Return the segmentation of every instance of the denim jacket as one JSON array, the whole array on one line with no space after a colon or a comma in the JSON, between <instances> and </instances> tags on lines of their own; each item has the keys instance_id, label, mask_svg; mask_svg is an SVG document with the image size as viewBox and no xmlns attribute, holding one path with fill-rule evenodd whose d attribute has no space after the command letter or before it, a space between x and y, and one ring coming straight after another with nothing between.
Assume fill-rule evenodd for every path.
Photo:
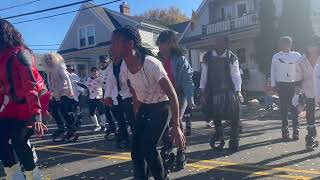
<instances>
[{"instance_id":1,"label":"denim jacket","mask_svg":"<svg viewBox=\"0 0 320 180\"><path fill-rule=\"evenodd\" d=\"M193 78L193 70L187 59L183 56L173 56L171 60L173 62L171 63L175 81L176 85L176 90L179 98L180 98L187 99L188 105L193 105L194 103L194 97L193 99L194 93L194 86L192 76ZM182 93L183 97L180 97ZM181 101L180 99L178 100Z\"/></svg>"}]
</instances>

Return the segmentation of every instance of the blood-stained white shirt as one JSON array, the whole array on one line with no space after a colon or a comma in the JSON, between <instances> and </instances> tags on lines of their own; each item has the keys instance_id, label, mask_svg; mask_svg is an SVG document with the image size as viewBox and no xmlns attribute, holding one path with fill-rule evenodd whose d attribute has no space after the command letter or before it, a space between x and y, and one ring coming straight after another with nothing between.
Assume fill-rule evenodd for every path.
<instances>
[{"instance_id":1,"label":"blood-stained white shirt","mask_svg":"<svg viewBox=\"0 0 320 180\"><path fill-rule=\"evenodd\" d=\"M99 77L95 79L92 79L91 77L87 80L86 85L88 87L89 91L89 99L101 99L103 98L103 94L102 83L103 85L101 78Z\"/></svg>"},{"instance_id":2,"label":"blood-stained white shirt","mask_svg":"<svg viewBox=\"0 0 320 180\"><path fill-rule=\"evenodd\" d=\"M289 53L280 52L274 55L272 59L271 70L271 87L275 87L277 82L296 82L296 64L299 59L300 59L301 55L299 52L290 51Z\"/></svg>"},{"instance_id":3,"label":"blood-stained white shirt","mask_svg":"<svg viewBox=\"0 0 320 180\"><path fill-rule=\"evenodd\" d=\"M130 81L130 83L136 94L138 100L143 103L148 104L152 104L162 102L170 100L169 99L162 89L159 84L159 82L162 78L167 77L167 74L162 64L159 60L155 58L150 56L146 56L143 66L137 73L133 74L129 71L128 72L128 78Z\"/></svg>"}]
</instances>

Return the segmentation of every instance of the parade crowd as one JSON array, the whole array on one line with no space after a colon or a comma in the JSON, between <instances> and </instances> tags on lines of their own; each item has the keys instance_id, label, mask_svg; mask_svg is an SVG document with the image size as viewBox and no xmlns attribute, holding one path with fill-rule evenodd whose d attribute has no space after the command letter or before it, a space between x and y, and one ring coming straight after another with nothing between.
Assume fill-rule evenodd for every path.
<instances>
[{"instance_id":1,"label":"parade crowd","mask_svg":"<svg viewBox=\"0 0 320 180\"><path fill-rule=\"evenodd\" d=\"M47 74L46 83L37 69L33 52L26 46L20 33L8 21L0 19L0 158L8 180L26 179L31 180L43 179L41 171L37 166L34 149L29 140L33 135L41 137L49 130L42 120L49 119L56 123L57 128L52 135L54 143L65 143L77 141L84 117L81 101L83 95L88 91L88 99L86 103L93 126L92 132L104 132L106 141L116 141L117 148L130 150L134 175L134 179L145 180L151 175L157 180L166 180L173 163L178 171L185 167L187 160L186 137L191 135L191 113L195 106L194 93L197 88L201 89L200 103L205 120L212 120L215 129L209 143L214 150L221 151L225 145L223 120L228 120L231 128L228 149L231 153L235 153L241 149L240 136L240 104L245 102L241 92L242 81L238 58L229 48L229 40L227 36L218 37L212 47L204 56L199 87L194 86L193 71L183 49L179 45L175 32L167 30L160 33L156 43L160 52L156 55L148 49L142 46L142 41L138 30L129 26L121 27L113 31L111 48L99 60L99 67L90 68L90 77L85 81L81 81L74 68L65 64L63 57L57 53L47 53L40 60ZM299 140L299 126L298 115L304 105L306 110L307 128L308 133L305 139L307 149L312 149L318 146L315 118L315 108L320 102L320 61L319 57L320 39L316 37L306 46L304 56L291 50L292 39L286 35L279 40L280 53L273 55L270 80L271 94L279 94L282 125L282 141L289 141L288 114L289 109L291 113L293 131L292 140ZM160 143L162 147L159 152L157 148Z\"/></svg>"}]
</instances>

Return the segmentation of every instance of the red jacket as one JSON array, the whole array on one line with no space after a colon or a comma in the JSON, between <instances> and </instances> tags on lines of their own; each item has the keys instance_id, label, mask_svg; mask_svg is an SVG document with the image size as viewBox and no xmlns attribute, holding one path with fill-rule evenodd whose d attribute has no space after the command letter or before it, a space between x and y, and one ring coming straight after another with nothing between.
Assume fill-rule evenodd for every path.
<instances>
[{"instance_id":1,"label":"red jacket","mask_svg":"<svg viewBox=\"0 0 320 180\"><path fill-rule=\"evenodd\" d=\"M39 98L40 94L46 94L46 89L44 81L37 69L35 63L34 57L31 52L23 47L17 47L8 49L3 52L0 52L0 107L3 103L4 95L9 96L9 103L7 104L2 112L0 112L0 120L9 119L24 121L31 121L29 120L41 121L41 112L42 110Z\"/></svg>"}]
</instances>

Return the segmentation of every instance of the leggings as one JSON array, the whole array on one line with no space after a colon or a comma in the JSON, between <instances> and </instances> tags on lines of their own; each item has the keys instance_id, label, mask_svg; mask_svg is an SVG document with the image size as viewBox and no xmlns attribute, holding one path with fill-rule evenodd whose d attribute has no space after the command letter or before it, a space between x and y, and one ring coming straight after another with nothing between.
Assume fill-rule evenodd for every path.
<instances>
[{"instance_id":1,"label":"leggings","mask_svg":"<svg viewBox=\"0 0 320 180\"><path fill-rule=\"evenodd\" d=\"M179 116L180 124L180 128L183 133L184 129L183 120L185 114L190 113L191 113L191 111L187 106L187 99L184 97L178 96L179 98L180 115ZM169 126L166 128L162 138L163 143L166 150L169 150L173 148L173 144L171 140L170 133L170 123ZM189 123L191 122L187 122L185 123Z\"/></svg>"},{"instance_id":2,"label":"leggings","mask_svg":"<svg viewBox=\"0 0 320 180\"><path fill-rule=\"evenodd\" d=\"M113 107L112 111L114 115L118 122L119 129L118 130L119 139L122 140L128 140L127 123L129 124L132 129L132 124L134 121L134 115L132 102L132 98L127 98L123 100L122 100L121 96L119 99L118 97L119 105Z\"/></svg>"},{"instance_id":3,"label":"leggings","mask_svg":"<svg viewBox=\"0 0 320 180\"><path fill-rule=\"evenodd\" d=\"M95 115L95 111L98 110L99 114L101 115L105 113L105 107L101 101L101 99L89 99L89 108L90 116L94 116Z\"/></svg>"},{"instance_id":4,"label":"leggings","mask_svg":"<svg viewBox=\"0 0 320 180\"><path fill-rule=\"evenodd\" d=\"M15 152L20 162L26 171L32 171L36 166L34 160L33 153L31 148L27 143L29 139L33 133L33 128L28 128L28 121L20 121L11 119L9 120L0 120L0 145L1 149L0 154L0 159L3 163L5 167L10 167L16 164L18 161L15 156L14 152ZM11 138L11 144L8 143Z\"/></svg>"},{"instance_id":5,"label":"leggings","mask_svg":"<svg viewBox=\"0 0 320 180\"><path fill-rule=\"evenodd\" d=\"M159 152L157 150L157 145L163 133L169 122L171 115L170 107L168 102L160 102L162 103L150 104L141 104L138 114L138 118L134 124L133 132L132 137L132 148L131 153L134 171L134 177L137 179L148 179L147 172L147 167L149 167L155 180L164 180L168 179L167 174L164 168L162 159Z\"/></svg>"},{"instance_id":6,"label":"leggings","mask_svg":"<svg viewBox=\"0 0 320 180\"><path fill-rule=\"evenodd\" d=\"M68 131L73 132L75 132L77 128L74 115L73 115L75 111L74 109L75 101L74 99L71 99L66 96L62 96L59 102L54 100L51 103L51 107L52 115L55 120L57 124L58 128L64 130L64 126L66 125ZM63 121L60 115L59 114L60 111L63 118L65 120L65 124Z\"/></svg>"}]
</instances>

